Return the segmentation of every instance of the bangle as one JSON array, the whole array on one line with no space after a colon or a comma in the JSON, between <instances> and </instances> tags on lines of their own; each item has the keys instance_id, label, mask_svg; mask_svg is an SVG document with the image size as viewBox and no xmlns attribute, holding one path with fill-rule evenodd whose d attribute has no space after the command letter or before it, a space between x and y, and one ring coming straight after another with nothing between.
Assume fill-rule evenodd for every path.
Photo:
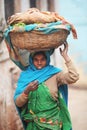
<instances>
[{"instance_id":1,"label":"bangle","mask_svg":"<svg viewBox=\"0 0 87 130\"><path fill-rule=\"evenodd\" d=\"M28 97L28 94L26 94L23 92L22 94L23 96Z\"/></svg>"}]
</instances>

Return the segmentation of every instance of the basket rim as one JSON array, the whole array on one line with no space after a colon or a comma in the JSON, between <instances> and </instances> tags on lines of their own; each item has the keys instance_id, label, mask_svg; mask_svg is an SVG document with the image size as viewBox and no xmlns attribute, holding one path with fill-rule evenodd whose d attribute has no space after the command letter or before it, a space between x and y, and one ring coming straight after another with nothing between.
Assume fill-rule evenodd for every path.
<instances>
[{"instance_id":1,"label":"basket rim","mask_svg":"<svg viewBox=\"0 0 87 130\"><path fill-rule=\"evenodd\" d=\"M68 36L70 33L71 32L67 29L61 28L63 29L59 29L58 31L50 33L51 34L45 34L37 30L31 31L25 31L19 32L21 31L17 31L13 30L15 31L10 31L9 34L13 34L16 33L20 34L29 33L33 33L41 35L46 35L55 34L62 31L65 31L67 34Z\"/></svg>"},{"instance_id":2,"label":"basket rim","mask_svg":"<svg viewBox=\"0 0 87 130\"><path fill-rule=\"evenodd\" d=\"M66 41L68 36L70 32L66 29L62 29L57 32L52 33L47 35L48 34L43 34L35 32L37 31L32 31L26 32L28 31L22 32L10 32L10 38L13 45L18 48L22 49L26 49L31 51L40 50L45 50L53 48L58 48L58 46L62 45L64 41Z\"/></svg>"}]
</instances>

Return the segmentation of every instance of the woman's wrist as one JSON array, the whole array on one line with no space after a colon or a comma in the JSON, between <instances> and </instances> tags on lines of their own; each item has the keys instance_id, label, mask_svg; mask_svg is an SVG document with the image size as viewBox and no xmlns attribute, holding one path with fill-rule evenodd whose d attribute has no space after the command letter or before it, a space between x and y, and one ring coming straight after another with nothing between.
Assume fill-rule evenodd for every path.
<instances>
[{"instance_id":1,"label":"woman's wrist","mask_svg":"<svg viewBox=\"0 0 87 130\"><path fill-rule=\"evenodd\" d=\"M65 55L67 56L63 56L63 57L65 61L65 62L69 62L71 60L69 56Z\"/></svg>"},{"instance_id":2,"label":"woman's wrist","mask_svg":"<svg viewBox=\"0 0 87 130\"><path fill-rule=\"evenodd\" d=\"M24 97L28 97L28 93L27 95L24 91L22 94Z\"/></svg>"},{"instance_id":3,"label":"woman's wrist","mask_svg":"<svg viewBox=\"0 0 87 130\"><path fill-rule=\"evenodd\" d=\"M29 91L28 90L24 90L24 94L28 95L29 93Z\"/></svg>"}]
</instances>

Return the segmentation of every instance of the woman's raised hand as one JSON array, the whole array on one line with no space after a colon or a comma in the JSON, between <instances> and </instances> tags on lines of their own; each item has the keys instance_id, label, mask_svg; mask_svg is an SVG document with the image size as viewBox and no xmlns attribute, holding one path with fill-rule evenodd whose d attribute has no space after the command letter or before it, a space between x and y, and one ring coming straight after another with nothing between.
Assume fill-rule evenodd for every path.
<instances>
[{"instance_id":1,"label":"woman's raised hand","mask_svg":"<svg viewBox=\"0 0 87 130\"><path fill-rule=\"evenodd\" d=\"M64 48L62 49L63 48L59 48L61 56L65 59L66 62L69 62L70 60L70 58L67 53L68 53L68 43L66 42L64 42L63 46L64 44Z\"/></svg>"},{"instance_id":2,"label":"woman's raised hand","mask_svg":"<svg viewBox=\"0 0 87 130\"><path fill-rule=\"evenodd\" d=\"M63 46L64 44L64 49L60 48L59 48L61 56L62 55L63 56L67 55L68 49L68 43L64 42Z\"/></svg>"}]
</instances>

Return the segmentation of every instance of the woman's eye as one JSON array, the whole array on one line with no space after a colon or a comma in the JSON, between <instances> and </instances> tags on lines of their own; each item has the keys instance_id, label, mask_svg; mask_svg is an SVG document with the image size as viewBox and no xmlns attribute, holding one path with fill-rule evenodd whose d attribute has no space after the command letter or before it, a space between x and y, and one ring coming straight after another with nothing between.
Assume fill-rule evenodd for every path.
<instances>
[{"instance_id":1,"label":"woman's eye","mask_svg":"<svg viewBox=\"0 0 87 130\"><path fill-rule=\"evenodd\" d=\"M45 58L44 58L42 59L41 60L41 61L45 61Z\"/></svg>"},{"instance_id":2,"label":"woman's eye","mask_svg":"<svg viewBox=\"0 0 87 130\"><path fill-rule=\"evenodd\" d=\"M37 59L33 60L36 62L39 60Z\"/></svg>"}]
</instances>

